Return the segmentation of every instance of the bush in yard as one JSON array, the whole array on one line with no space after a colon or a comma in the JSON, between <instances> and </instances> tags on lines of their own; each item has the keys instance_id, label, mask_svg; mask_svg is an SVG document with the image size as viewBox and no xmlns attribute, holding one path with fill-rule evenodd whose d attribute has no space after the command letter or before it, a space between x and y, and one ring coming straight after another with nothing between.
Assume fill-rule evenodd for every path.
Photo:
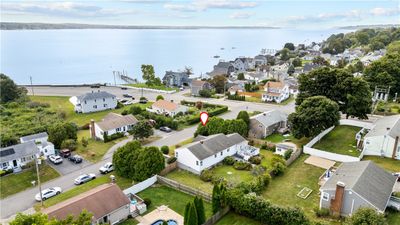
<instances>
[{"instance_id":1,"label":"bush in yard","mask_svg":"<svg viewBox=\"0 0 400 225\"><path fill-rule=\"evenodd\" d=\"M185 208L184 225L198 225L198 217L196 208L193 202L188 202Z\"/></svg>"},{"instance_id":2,"label":"bush in yard","mask_svg":"<svg viewBox=\"0 0 400 225\"><path fill-rule=\"evenodd\" d=\"M131 141L133 142L129 142L125 145L117 149L113 155L113 160L112 160L114 167L115 172L120 176L128 178L132 178L134 175L136 171L135 172L134 162L137 161L139 155L141 150L141 146L140 142L136 141Z\"/></svg>"},{"instance_id":3,"label":"bush in yard","mask_svg":"<svg viewBox=\"0 0 400 225\"><path fill-rule=\"evenodd\" d=\"M149 208L152 202L150 198L144 198L143 200L147 207L148 208Z\"/></svg>"},{"instance_id":4,"label":"bush in yard","mask_svg":"<svg viewBox=\"0 0 400 225\"><path fill-rule=\"evenodd\" d=\"M286 169L286 165L284 163L280 162L276 162L274 163L273 163L271 171L273 175L274 174L276 176L283 174Z\"/></svg>"},{"instance_id":5,"label":"bush in yard","mask_svg":"<svg viewBox=\"0 0 400 225\"><path fill-rule=\"evenodd\" d=\"M254 166L251 171L252 175L256 176L263 175L266 171L266 167L261 165L256 165L258 166Z\"/></svg>"},{"instance_id":6,"label":"bush in yard","mask_svg":"<svg viewBox=\"0 0 400 225\"><path fill-rule=\"evenodd\" d=\"M158 95L156 98L156 101L160 100L164 100L164 97L162 95Z\"/></svg>"},{"instance_id":7,"label":"bush in yard","mask_svg":"<svg viewBox=\"0 0 400 225\"><path fill-rule=\"evenodd\" d=\"M171 157L167 159L167 164L171 164L175 162L176 162L177 158L175 157Z\"/></svg>"},{"instance_id":8,"label":"bush in yard","mask_svg":"<svg viewBox=\"0 0 400 225\"><path fill-rule=\"evenodd\" d=\"M262 144L260 147L260 149L263 149L267 150L267 145L266 144Z\"/></svg>"},{"instance_id":9,"label":"bush in yard","mask_svg":"<svg viewBox=\"0 0 400 225\"><path fill-rule=\"evenodd\" d=\"M236 160L235 161L234 157L230 156L228 156L224 158L222 162L223 162L224 165L232 165L234 164Z\"/></svg>"},{"instance_id":10,"label":"bush in yard","mask_svg":"<svg viewBox=\"0 0 400 225\"><path fill-rule=\"evenodd\" d=\"M317 206L314 210L315 213L317 217L326 217L330 215L330 213L329 209L325 208L321 208L321 209L318 207Z\"/></svg>"},{"instance_id":11,"label":"bush in yard","mask_svg":"<svg viewBox=\"0 0 400 225\"><path fill-rule=\"evenodd\" d=\"M118 139L119 138L124 137L124 133L120 132L116 132L118 133L115 133L111 135L103 135L104 141L105 142L107 142ZM104 138L105 137L107 138Z\"/></svg>"},{"instance_id":12,"label":"bush in yard","mask_svg":"<svg viewBox=\"0 0 400 225\"><path fill-rule=\"evenodd\" d=\"M261 163L261 157L257 156L253 156L249 158L249 162L253 164L258 165Z\"/></svg>"},{"instance_id":13,"label":"bush in yard","mask_svg":"<svg viewBox=\"0 0 400 225\"><path fill-rule=\"evenodd\" d=\"M126 109L122 111L121 114L122 115L127 115L128 114L128 110Z\"/></svg>"},{"instance_id":14,"label":"bush in yard","mask_svg":"<svg viewBox=\"0 0 400 225\"><path fill-rule=\"evenodd\" d=\"M168 155L169 153L169 147L164 145L164 146L161 147L161 151L163 154Z\"/></svg>"},{"instance_id":15,"label":"bush in yard","mask_svg":"<svg viewBox=\"0 0 400 225\"><path fill-rule=\"evenodd\" d=\"M199 101L197 101L195 107L200 110L203 108L203 102Z\"/></svg>"},{"instance_id":16,"label":"bush in yard","mask_svg":"<svg viewBox=\"0 0 400 225\"><path fill-rule=\"evenodd\" d=\"M117 109L119 109L124 107L124 106L121 102L117 102L116 110Z\"/></svg>"},{"instance_id":17,"label":"bush in yard","mask_svg":"<svg viewBox=\"0 0 400 225\"><path fill-rule=\"evenodd\" d=\"M199 95L202 97L209 98L211 97L211 92L209 90L205 89L199 91Z\"/></svg>"},{"instance_id":18,"label":"bush in yard","mask_svg":"<svg viewBox=\"0 0 400 225\"><path fill-rule=\"evenodd\" d=\"M79 215L75 216L75 217L71 215L68 216L63 220L48 219L48 215L38 212L37 212L33 214L27 214L17 213L17 214L14 219L8 224L13 225L29 225L33 224L38 225L51 225L74 224L87 225L92 224L92 222L93 214L84 209Z\"/></svg>"},{"instance_id":19,"label":"bush in yard","mask_svg":"<svg viewBox=\"0 0 400 225\"><path fill-rule=\"evenodd\" d=\"M142 139L150 137L154 132L151 125L145 121L140 121L129 131L130 135L131 133L135 139Z\"/></svg>"},{"instance_id":20,"label":"bush in yard","mask_svg":"<svg viewBox=\"0 0 400 225\"><path fill-rule=\"evenodd\" d=\"M213 177L213 173L212 170L208 169L205 169L201 172L200 177L200 178L202 181L209 182L211 181Z\"/></svg>"},{"instance_id":21,"label":"bush in yard","mask_svg":"<svg viewBox=\"0 0 400 225\"><path fill-rule=\"evenodd\" d=\"M388 224L384 216L384 214L381 214L375 211L374 209L370 208L359 208L354 214L346 219L345 224L346 225L386 225Z\"/></svg>"},{"instance_id":22,"label":"bush in yard","mask_svg":"<svg viewBox=\"0 0 400 225\"><path fill-rule=\"evenodd\" d=\"M61 149L68 149L72 151L76 150L77 146L77 144L76 140L70 139L66 139L68 140L64 140L61 144Z\"/></svg>"},{"instance_id":23,"label":"bush in yard","mask_svg":"<svg viewBox=\"0 0 400 225\"><path fill-rule=\"evenodd\" d=\"M142 181L162 171L165 167L165 159L163 155L160 150L156 147L152 146L153 147L147 147L138 152L141 154L139 154L136 162L130 162L134 164L134 168L135 172L132 178L137 181Z\"/></svg>"},{"instance_id":24,"label":"bush in yard","mask_svg":"<svg viewBox=\"0 0 400 225\"><path fill-rule=\"evenodd\" d=\"M250 170L251 168L251 164L247 162L241 161L236 161L233 165L233 167L237 170Z\"/></svg>"},{"instance_id":25,"label":"bush in yard","mask_svg":"<svg viewBox=\"0 0 400 225\"><path fill-rule=\"evenodd\" d=\"M87 139L84 137L83 136L81 140L82 146L86 148L88 145L89 144L88 139Z\"/></svg>"},{"instance_id":26,"label":"bush in yard","mask_svg":"<svg viewBox=\"0 0 400 225\"><path fill-rule=\"evenodd\" d=\"M133 105L135 106L131 106L129 110L129 113L135 115L139 114L143 111L141 107L137 106Z\"/></svg>"},{"instance_id":27,"label":"bush in yard","mask_svg":"<svg viewBox=\"0 0 400 225\"><path fill-rule=\"evenodd\" d=\"M293 152L293 150L292 149L288 149L284 154L284 159L287 160L290 158Z\"/></svg>"},{"instance_id":28,"label":"bush in yard","mask_svg":"<svg viewBox=\"0 0 400 225\"><path fill-rule=\"evenodd\" d=\"M162 224L163 225L168 225L168 222L164 220Z\"/></svg>"},{"instance_id":29,"label":"bush in yard","mask_svg":"<svg viewBox=\"0 0 400 225\"><path fill-rule=\"evenodd\" d=\"M197 214L198 221L197 225L201 225L205 223L206 219L205 211L204 206L203 199L200 197L196 196L194 199L194 204Z\"/></svg>"}]
</instances>

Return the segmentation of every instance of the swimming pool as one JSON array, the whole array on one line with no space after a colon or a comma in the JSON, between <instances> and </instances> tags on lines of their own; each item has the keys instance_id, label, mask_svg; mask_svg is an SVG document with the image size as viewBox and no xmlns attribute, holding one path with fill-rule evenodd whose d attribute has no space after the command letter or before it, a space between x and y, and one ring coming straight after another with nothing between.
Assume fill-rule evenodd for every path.
<instances>
[{"instance_id":1,"label":"swimming pool","mask_svg":"<svg viewBox=\"0 0 400 225\"><path fill-rule=\"evenodd\" d=\"M153 225L162 225L163 224L163 220L158 220L155 222L151 224ZM168 225L178 225L176 221L174 220L168 220L167 223L168 221Z\"/></svg>"}]
</instances>

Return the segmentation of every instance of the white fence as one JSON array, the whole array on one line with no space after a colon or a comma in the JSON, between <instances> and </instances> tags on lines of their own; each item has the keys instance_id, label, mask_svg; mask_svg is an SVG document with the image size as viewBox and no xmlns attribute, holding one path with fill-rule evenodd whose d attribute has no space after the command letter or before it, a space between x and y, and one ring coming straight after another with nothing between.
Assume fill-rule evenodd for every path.
<instances>
[{"instance_id":1,"label":"white fence","mask_svg":"<svg viewBox=\"0 0 400 225\"><path fill-rule=\"evenodd\" d=\"M338 154L321 150L313 148L311 147L314 145L319 141L327 134L334 129L334 127L330 127L319 134L303 147L303 151L304 153L323 158L336 161L343 162L349 162L360 161L363 157L363 153L362 151L359 157L355 157L346 155ZM360 129L363 128L371 129L373 125L372 123L365 122L353 120L343 119L344 120L340 120L340 125L347 125L360 127Z\"/></svg>"},{"instance_id":2,"label":"white fence","mask_svg":"<svg viewBox=\"0 0 400 225\"><path fill-rule=\"evenodd\" d=\"M125 195L130 194L135 194L151 186L155 183L157 182L157 175L154 175L154 176L147 179L128 188L123 191Z\"/></svg>"},{"instance_id":3,"label":"white fence","mask_svg":"<svg viewBox=\"0 0 400 225\"><path fill-rule=\"evenodd\" d=\"M156 89L146 88L142 88L129 86L121 85L117 85L118 87L129 88L129 89L142 90L147 91L154 92L158 93L171 94L176 92L176 90L173 90L169 91Z\"/></svg>"}]
</instances>

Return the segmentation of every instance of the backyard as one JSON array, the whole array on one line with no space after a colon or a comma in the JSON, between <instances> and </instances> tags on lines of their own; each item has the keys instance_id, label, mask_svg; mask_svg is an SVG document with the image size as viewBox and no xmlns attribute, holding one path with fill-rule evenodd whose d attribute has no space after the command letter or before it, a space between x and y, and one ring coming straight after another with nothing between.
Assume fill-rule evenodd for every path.
<instances>
[{"instance_id":1,"label":"backyard","mask_svg":"<svg viewBox=\"0 0 400 225\"><path fill-rule=\"evenodd\" d=\"M211 182L205 182L201 180L199 176L189 172L181 169L177 169L166 176L168 178L176 181L182 184L198 189L207 193L212 193L213 185Z\"/></svg>"},{"instance_id":2,"label":"backyard","mask_svg":"<svg viewBox=\"0 0 400 225\"><path fill-rule=\"evenodd\" d=\"M2 177L0 177L0 198L2 199L16 193L20 192L29 188L33 187L32 180L37 182L36 169L34 166L19 173L10 174ZM40 167L40 176L41 182L45 182L54 179L60 175L52 168L46 164L42 164Z\"/></svg>"},{"instance_id":3,"label":"backyard","mask_svg":"<svg viewBox=\"0 0 400 225\"><path fill-rule=\"evenodd\" d=\"M304 138L298 139L294 138L293 136L289 134L287 135L283 135L278 133L274 133L265 138L264 140L267 141L274 143L277 143L286 141L286 140L291 142L297 145L297 147L301 148L304 145L308 143L310 139L308 138L302 137Z\"/></svg>"},{"instance_id":4,"label":"backyard","mask_svg":"<svg viewBox=\"0 0 400 225\"><path fill-rule=\"evenodd\" d=\"M218 221L215 225L261 225L261 223L250 218L245 217L234 213L232 212L230 212L227 214Z\"/></svg>"},{"instance_id":5,"label":"backyard","mask_svg":"<svg viewBox=\"0 0 400 225\"><path fill-rule=\"evenodd\" d=\"M395 159L381 157L375 156L364 156L362 160L370 160L377 164L379 166L390 172L400 172L400 164L399 160L395 160Z\"/></svg>"},{"instance_id":6,"label":"backyard","mask_svg":"<svg viewBox=\"0 0 400 225\"><path fill-rule=\"evenodd\" d=\"M356 146L356 142L355 135L362 129L359 127L344 125L337 126L331 131L326 135L318 142L312 146L313 148L329 152L356 157L358 157L361 152L357 150Z\"/></svg>"}]
</instances>

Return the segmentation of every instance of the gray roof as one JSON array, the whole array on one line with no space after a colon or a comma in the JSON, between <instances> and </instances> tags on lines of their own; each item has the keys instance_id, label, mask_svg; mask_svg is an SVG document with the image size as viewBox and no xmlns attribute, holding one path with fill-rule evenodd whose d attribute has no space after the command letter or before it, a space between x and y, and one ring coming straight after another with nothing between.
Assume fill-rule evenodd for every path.
<instances>
[{"instance_id":1,"label":"gray roof","mask_svg":"<svg viewBox=\"0 0 400 225\"><path fill-rule=\"evenodd\" d=\"M121 115L114 113L110 113L104 117L102 121L96 123L103 131L107 131L125 126L132 125L136 124L138 121L134 116L129 114L127 115Z\"/></svg>"},{"instance_id":2,"label":"gray roof","mask_svg":"<svg viewBox=\"0 0 400 225\"><path fill-rule=\"evenodd\" d=\"M46 132L43 132L39 133L26 136L24 136L20 138L21 142L25 142L38 139L43 138L48 138L48 134Z\"/></svg>"},{"instance_id":3,"label":"gray roof","mask_svg":"<svg viewBox=\"0 0 400 225\"><path fill-rule=\"evenodd\" d=\"M80 96L77 96L77 98L81 101L97 99L108 98L116 97L116 96L107 92L103 91L99 91L97 92L92 92L84 94Z\"/></svg>"},{"instance_id":4,"label":"gray roof","mask_svg":"<svg viewBox=\"0 0 400 225\"><path fill-rule=\"evenodd\" d=\"M375 123L374 127L369 131L365 137L372 137L377 136L388 135L392 137L393 138L397 138L395 137L400 136L400 115L396 115L392 116L389 116L378 119Z\"/></svg>"},{"instance_id":5,"label":"gray roof","mask_svg":"<svg viewBox=\"0 0 400 225\"><path fill-rule=\"evenodd\" d=\"M219 134L211 135L204 139L187 145L186 148L200 160L202 160L214 155L222 151L223 150L240 143L244 141L246 141L247 140L237 133L226 135L221 133Z\"/></svg>"},{"instance_id":6,"label":"gray roof","mask_svg":"<svg viewBox=\"0 0 400 225\"><path fill-rule=\"evenodd\" d=\"M362 161L358 162L343 162L332 176L321 188L321 190L335 190L338 182L345 183L345 190L351 190L359 195L381 211L385 210L388 201L392 193L394 185L396 181L396 177L376 165L370 161Z\"/></svg>"},{"instance_id":7,"label":"gray roof","mask_svg":"<svg viewBox=\"0 0 400 225\"><path fill-rule=\"evenodd\" d=\"M30 141L23 143L3 148L0 149L0 163L6 162L28 156L31 156L39 152L39 150L36 145L33 141Z\"/></svg>"},{"instance_id":8,"label":"gray roof","mask_svg":"<svg viewBox=\"0 0 400 225\"><path fill-rule=\"evenodd\" d=\"M256 115L250 118L256 120L262 124L266 127L273 125L282 121L287 121L287 114L278 110L273 110L265 112L264 112L260 114Z\"/></svg>"}]
</instances>

